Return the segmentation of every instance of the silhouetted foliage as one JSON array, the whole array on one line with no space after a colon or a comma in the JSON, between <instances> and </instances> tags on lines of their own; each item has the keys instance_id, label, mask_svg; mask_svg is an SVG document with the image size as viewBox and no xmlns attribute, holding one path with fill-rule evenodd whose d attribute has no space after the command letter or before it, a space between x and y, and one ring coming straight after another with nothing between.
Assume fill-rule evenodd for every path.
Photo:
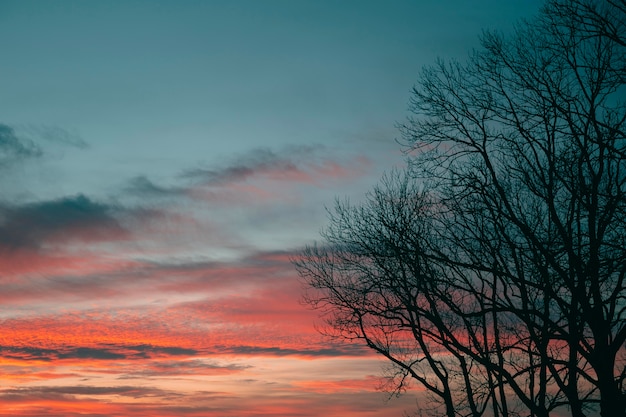
<instances>
[{"instance_id":1,"label":"silhouetted foliage","mask_svg":"<svg viewBox=\"0 0 626 417\"><path fill-rule=\"evenodd\" d=\"M626 416L626 101L626 1L556 0L548 2L537 20L522 24L510 39L489 32L482 36L482 49L472 54L467 63L441 62L423 71L412 94L412 117L401 127L411 161L407 173L389 173L361 204L337 202L323 235L325 244L306 248L294 263L307 285L306 302L324 312L330 334L346 339L359 340L388 359L396 371L393 387L400 391L411 379L427 389L431 402L420 405L429 415L464 416L553 416Z\"/></svg>"}]
</instances>

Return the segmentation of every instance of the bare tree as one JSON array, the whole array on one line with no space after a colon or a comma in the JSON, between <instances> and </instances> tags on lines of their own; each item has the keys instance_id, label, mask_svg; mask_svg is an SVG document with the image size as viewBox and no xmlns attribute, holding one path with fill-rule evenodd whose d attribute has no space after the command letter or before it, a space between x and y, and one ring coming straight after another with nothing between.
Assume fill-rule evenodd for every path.
<instances>
[{"instance_id":1,"label":"bare tree","mask_svg":"<svg viewBox=\"0 0 626 417\"><path fill-rule=\"evenodd\" d=\"M294 263L310 288L305 300L325 312L331 333L342 338L361 340L390 361L397 370L395 386L399 391L411 379L425 387L433 400L431 413L451 416L532 416L569 415L579 417L600 413L603 417L626 416L626 102L625 8L623 1L548 1L539 20L521 25L511 39L487 32L483 37L483 49L474 53L466 64L441 62L424 70L412 94L412 118L401 127L411 156L411 169L408 175L391 174L359 205L338 202L323 235L327 244L307 248Z\"/></svg>"}]
</instances>

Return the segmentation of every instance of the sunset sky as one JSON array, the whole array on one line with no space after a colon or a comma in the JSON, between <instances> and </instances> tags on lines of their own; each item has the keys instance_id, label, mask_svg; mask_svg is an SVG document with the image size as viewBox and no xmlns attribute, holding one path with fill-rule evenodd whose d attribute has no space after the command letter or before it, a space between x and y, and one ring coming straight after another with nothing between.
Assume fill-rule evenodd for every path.
<instances>
[{"instance_id":1,"label":"sunset sky","mask_svg":"<svg viewBox=\"0 0 626 417\"><path fill-rule=\"evenodd\" d=\"M317 332L320 316L300 303L302 287L289 260L305 245L315 241L336 196L358 201L385 170L405 164L395 124L402 121L419 69L440 57L464 59L477 44L481 29L510 31L514 21L537 13L540 0L268 1L63 1L0 0L0 357L0 416L100 417L327 416L401 416L423 400L417 388L387 402L388 395L378 390L386 363L362 347L324 338Z\"/></svg>"}]
</instances>

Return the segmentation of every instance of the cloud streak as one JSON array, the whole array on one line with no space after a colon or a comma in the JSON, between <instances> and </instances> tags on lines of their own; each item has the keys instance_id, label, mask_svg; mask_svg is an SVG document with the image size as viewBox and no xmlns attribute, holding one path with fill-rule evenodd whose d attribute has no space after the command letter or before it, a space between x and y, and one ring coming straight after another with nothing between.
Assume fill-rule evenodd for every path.
<instances>
[{"instance_id":1,"label":"cloud streak","mask_svg":"<svg viewBox=\"0 0 626 417\"><path fill-rule=\"evenodd\" d=\"M31 125L19 126L20 130L24 131L47 141L65 146L68 146L80 149L88 149L89 145L81 136L76 133L60 127L59 126L39 125L29 124Z\"/></svg>"},{"instance_id":2,"label":"cloud streak","mask_svg":"<svg viewBox=\"0 0 626 417\"><path fill-rule=\"evenodd\" d=\"M0 167L2 167L18 160L23 160L29 158L33 158L40 157L43 153L40 147L30 140L23 138L17 136L13 128L5 124L0 124Z\"/></svg>"},{"instance_id":3,"label":"cloud streak","mask_svg":"<svg viewBox=\"0 0 626 417\"><path fill-rule=\"evenodd\" d=\"M352 176L361 175L371 167L371 162L366 157L362 156L350 161L339 161L328 159L320 159L316 147L290 147L279 152L265 148L258 148L241 155L230 163L219 168L196 168L187 170L181 174L181 178L190 179L207 186L225 186L231 184L254 180L260 180L283 181L299 183L314 183L329 178L348 178Z\"/></svg>"},{"instance_id":4,"label":"cloud streak","mask_svg":"<svg viewBox=\"0 0 626 417\"><path fill-rule=\"evenodd\" d=\"M185 187L166 187L156 184L145 176L142 176L133 177L125 187L125 191L131 194L138 196L150 198L182 197L186 195L187 191Z\"/></svg>"}]
</instances>

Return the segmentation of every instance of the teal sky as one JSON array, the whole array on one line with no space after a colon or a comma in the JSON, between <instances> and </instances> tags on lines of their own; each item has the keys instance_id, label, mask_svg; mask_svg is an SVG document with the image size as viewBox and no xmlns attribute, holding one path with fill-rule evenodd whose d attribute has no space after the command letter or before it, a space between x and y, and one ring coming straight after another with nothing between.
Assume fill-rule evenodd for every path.
<instances>
[{"instance_id":1,"label":"teal sky","mask_svg":"<svg viewBox=\"0 0 626 417\"><path fill-rule=\"evenodd\" d=\"M0 416L199 417L223 416L382 417L410 412L422 394L416 390L386 404L385 395L376 391L382 362L364 349L326 340L314 330L321 319L298 302L303 290L288 259L317 238L335 197L357 200L376 183L383 172L405 163L395 125L405 119L410 92L421 68L439 58L463 60L477 46L483 28L511 32L514 22L538 12L539 0L294 1L59 1L0 0L0 315Z\"/></svg>"},{"instance_id":2,"label":"teal sky","mask_svg":"<svg viewBox=\"0 0 626 417\"><path fill-rule=\"evenodd\" d=\"M348 147L356 140L371 140L389 143L395 136L394 123L403 119L411 87L420 68L438 57L465 57L484 27L507 31L517 18L538 8L537 2L525 1L422 1L168 1L0 1L0 47L4 54L0 80L2 122L17 127L60 128L91 146L91 151L65 155L64 169L76 169L88 177L111 169L110 175L157 173L168 176L201 161L210 162L255 147L278 147L290 144L328 144Z\"/></svg>"}]
</instances>

